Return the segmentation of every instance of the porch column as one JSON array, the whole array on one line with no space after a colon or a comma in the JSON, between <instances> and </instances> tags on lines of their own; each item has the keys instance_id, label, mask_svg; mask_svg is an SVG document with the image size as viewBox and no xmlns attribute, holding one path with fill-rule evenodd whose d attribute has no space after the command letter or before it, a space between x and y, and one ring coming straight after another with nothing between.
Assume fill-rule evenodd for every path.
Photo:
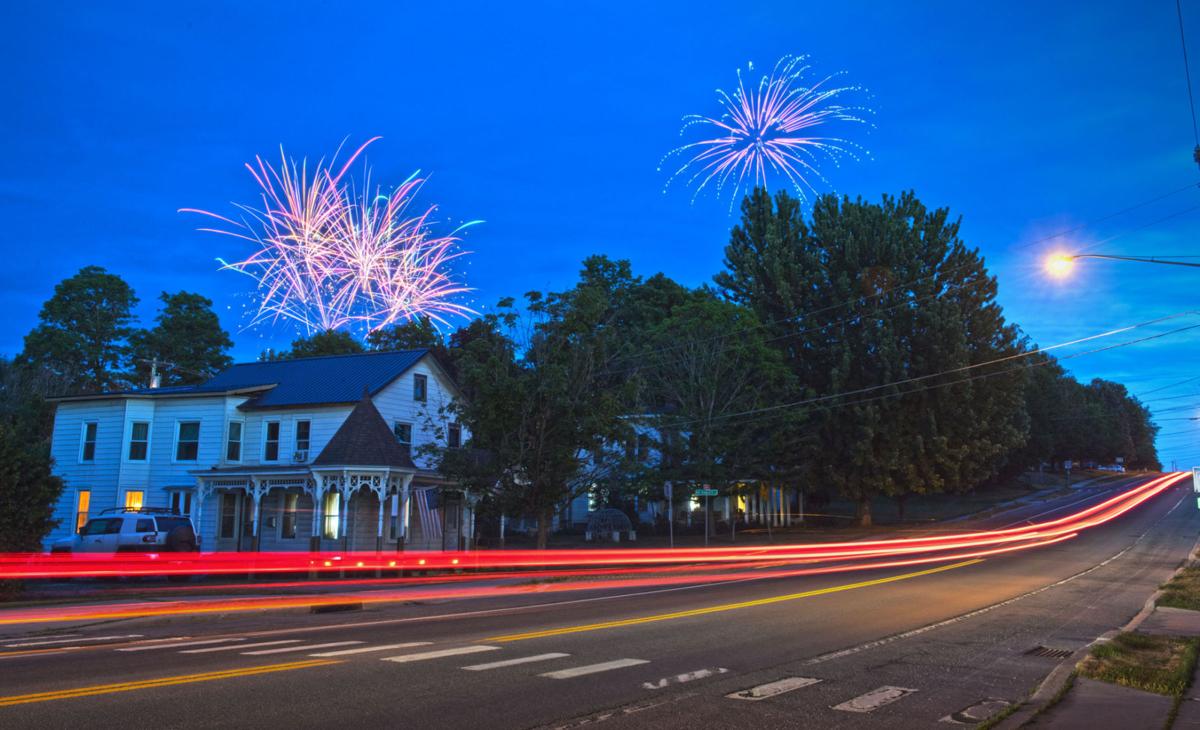
<instances>
[{"instance_id":1,"label":"porch column","mask_svg":"<svg viewBox=\"0 0 1200 730\"><path fill-rule=\"evenodd\" d=\"M268 488L257 478L251 476L250 486L248 491L252 499L252 513L251 517L252 523L251 545L250 549L254 552L258 552L260 548L259 525L261 516L260 512L261 498Z\"/></svg>"},{"instance_id":2,"label":"porch column","mask_svg":"<svg viewBox=\"0 0 1200 730\"><path fill-rule=\"evenodd\" d=\"M397 551L404 551L409 536L409 520L411 508L411 485L413 478L413 474L402 474L400 488L401 501L398 519L398 528Z\"/></svg>"},{"instance_id":3,"label":"porch column","mask_svg":"<svg viewBox=\"0 0 1200 730\"><path fill-rule=\"evenodd\" d=\"M350 544L348 532L350 500L354 490L351 487L348 472L343 471L341 484L339 490L341 501L340 530L342 541L342 548L343 552L349 551Z\"/></svg>"},{"instance_id":4,"label":"porch column","mask_svg":"<svg viewBox=\"0 0 1200 730\"><path fill-rule=\"evenodd\" d=\"M377 532L375 548L376 553L381 553L383 544L384 528L385 508L387 501L387 494L389 479L386 473L377 484L372 484L371 489L377 497L378 503L378 513Z\"/></svg>"},{"instance_id":5,"label":"porch column","mask_svg":"<svg viewBox=\"0 0 1200 730\"><path fill-rule=\"evenodd\" d=\"M321 537L323 532L322 513L324 496L327 490L327 484L324 476L316 476L312 484L311 493L313 502L312 519L312 530L310 538L310 552L319 552L321 548Z\"/></svg>"},{"instance_id":6,"label":"porch column","mask_svg":"<svg viewBox=\"0 0 1200 730\"><path fill-rule=\"evenodd\" d=\"M207 495L205 487L206 481L201 477L197 477L196 482L196 498L193 507L193 515L197 546L202 548L203 544L202 537L203 524L202 519L202 508Z\"/></svg>"}]
</instances>

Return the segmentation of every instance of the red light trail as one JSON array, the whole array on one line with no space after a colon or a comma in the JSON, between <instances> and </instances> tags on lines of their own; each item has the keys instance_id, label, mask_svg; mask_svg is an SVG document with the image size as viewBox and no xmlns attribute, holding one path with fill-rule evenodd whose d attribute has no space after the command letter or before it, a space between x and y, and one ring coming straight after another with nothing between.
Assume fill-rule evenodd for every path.
<instances>
[{"instance_id":1,"label":"red light trail","mask_svg":"<svg viewBox=\"0 0 1200 730\"><path fill-rule=\"evenodd\" d=\"M478 552L338 553L243 553L78 555L0 554L0 579L55 579L125 576L363 572L381 570L472 570L467 574L347 581L300 581L244 585L239 588L280 589L338 586L380 588L369 593L338 593L236 598L186 598L175 601L135 602L115 605L33 608L2 613L0 624L267 609L344 603L349 600L364 603L502 596L586 590L726 582L892 568L995 556L1060 543L1131 511L1190 476L1186 473L1172 473L1152 480L1065 517L1008 529L873 541L688 549L523 550ZM468 581L526 579L550 576L561 582L514 585L455 586ZM206 590L212 586L194 586L192 590ZM420 588L435 582L443 585Z\"/></svg>"}]
</instances>

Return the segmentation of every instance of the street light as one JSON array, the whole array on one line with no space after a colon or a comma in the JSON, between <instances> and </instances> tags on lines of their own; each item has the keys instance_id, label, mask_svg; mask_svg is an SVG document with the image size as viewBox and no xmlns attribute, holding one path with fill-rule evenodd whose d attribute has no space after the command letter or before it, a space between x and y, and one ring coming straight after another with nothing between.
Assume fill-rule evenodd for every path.
<instances>
[{"instance_id":1,"label":"street light","mask_svg":"<svg viewBox=\"0 0 1200 730\"><path fill-rule=\"evenodd\" d=\"M1180 257L1135 257L1100 254L1076 254L1056 253L1047 257L1045 264L1048 273L1058 278L1063 278L1070 274L1077 260L1087 258L1120 261L1161 264L1200 268L1200 263L1172 260Z\"/></svg>"}]
</instances>

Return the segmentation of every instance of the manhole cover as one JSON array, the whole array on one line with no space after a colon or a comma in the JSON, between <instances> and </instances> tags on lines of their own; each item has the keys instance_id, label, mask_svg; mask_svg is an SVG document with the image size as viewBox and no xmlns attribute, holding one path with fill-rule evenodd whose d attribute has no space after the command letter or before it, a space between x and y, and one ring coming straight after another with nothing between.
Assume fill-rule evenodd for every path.
<instances>
[{"instance_id":1,"label":"manhole cover","mask_svg":"<svg viewBox=\"0 0 1200 730\"><path fill-rule=\"evenodd\" d=\"M1074 649L1048 647L1040 645L1024 653L1027 656L1033 656L1046 658L1061 659L1069 657L1074 653Z\"/></svg>"}]
</instances>

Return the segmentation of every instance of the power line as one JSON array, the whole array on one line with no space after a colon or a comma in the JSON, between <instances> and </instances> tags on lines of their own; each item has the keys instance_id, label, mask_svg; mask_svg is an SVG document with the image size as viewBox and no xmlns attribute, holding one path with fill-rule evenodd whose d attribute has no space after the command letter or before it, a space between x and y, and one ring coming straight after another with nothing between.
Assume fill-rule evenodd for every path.
<instances>
[{"instance_id":1,"label":"power line","mask_svg":"<svg viewBox=\"0 0 1200 730\"><path fill-rule=\"evenodd\" d=\"M1195 161L1200 165L1200 133L1197 126L1197 119L1190 75L1184 24L1182 16L1181 0L1176 0L1177 14L1179 25L1183 61L1193 128L1195 146L1194 151Z\"/></svg>"}]
</instances>

